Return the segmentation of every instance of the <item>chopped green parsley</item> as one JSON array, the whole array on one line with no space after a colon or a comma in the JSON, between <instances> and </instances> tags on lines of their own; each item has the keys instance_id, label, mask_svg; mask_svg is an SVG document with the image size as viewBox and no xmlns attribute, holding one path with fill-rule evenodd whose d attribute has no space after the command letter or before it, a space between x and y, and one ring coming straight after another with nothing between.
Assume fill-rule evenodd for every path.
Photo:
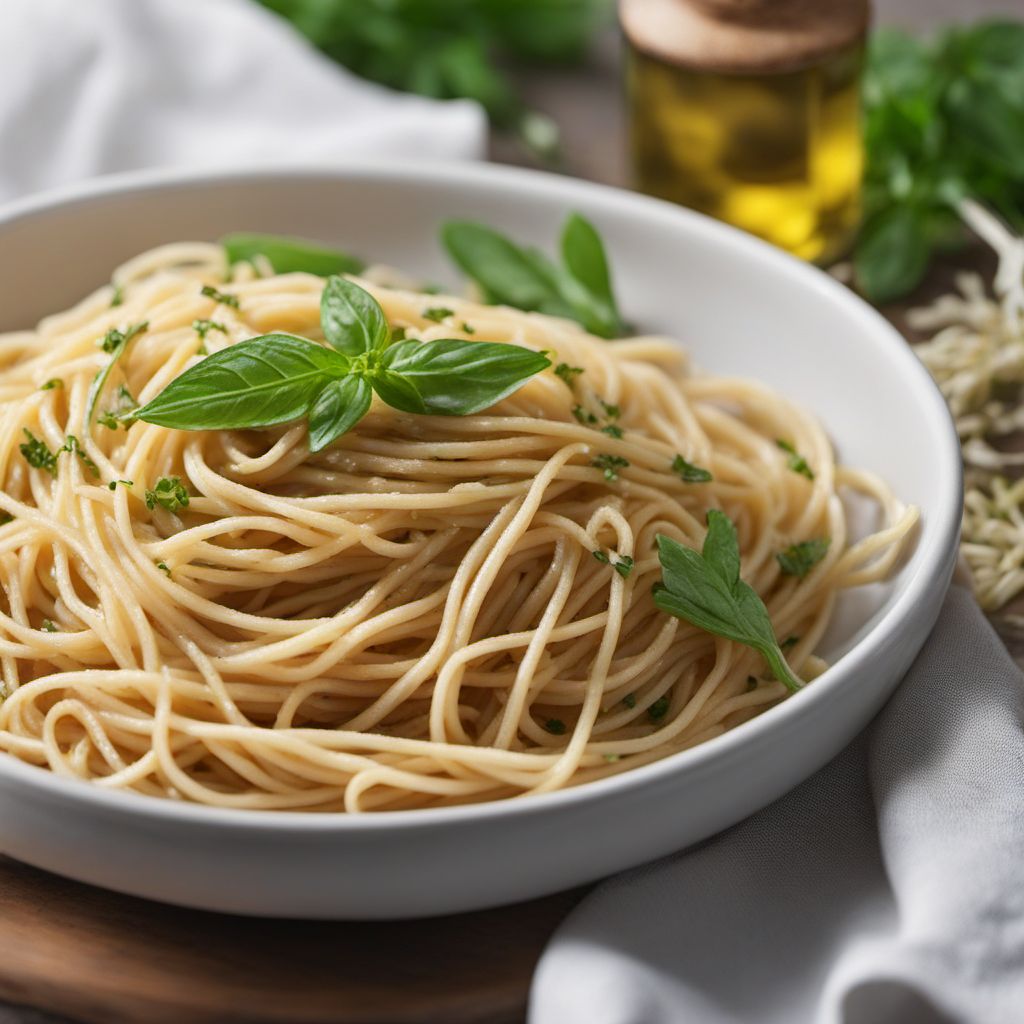
<instances>
[{"instance_id":1,"label":"chopped green parsley","mask_svg":"<svg viewBox=\"0 0 1024 1024\"><path fill-rule=\"evenodd\" d=\"M603 471L604 479L609 482L616 482L619 478L619 470L630 465L629 461L623 457L619 456L602 453L592 460L590 465Z\"/></svg>"},{"instance_id":2,"label":"chopped green parsley","mask_svg":"<svg viewBox=\"0 0 1024 1024\"><path fill-rule=\"evenodd\" d=\"M200 291L201 295L209 298L220 304L232 307L238 309L240 304L237 296L223 292L211 285L203 285Z\"/></svg>"},{"instance_id":3,"label":"chopped green parsley","mask_svg":"<svg viewBox=\"0 0 1024 1024\"><path fill-rule=\"evenodd\" d=\"M188 492L178 476L166 477L159 479L154 488L145 490L145 504L148 509L153 510L157 504L167 510L172 512L188 506L190 501Z\"/></svg>"},{"instance_id":4,"label":"chopped green parsley","mask_svg":"<svg viewBox=\"0 0 1024 1024\"><path fill-rule=\"evenodd\" d=\"M553 372L568 386L572 389L575 378L584 372L584 368L572 366L564 362L556 364Z\"/></svg>"},{"instance_id":5,"label":"chopped green parsley","mask_svg":"<svg viewBox=\"0 0 1024 1024\"><path fill-rule=\"evenodd\" d=\"M809 572L826 554L830 545L830 538L819 538L792 545L775 556L784 574L801 578L805 577Z\"/></svg>"},{"instance_id":6,"label":"chopped green parsley","mask_svg":"<svg viewBox=\"0 0 1024 1024\"><path fill-rule=\"evenodd\" d=\"M192 324L192 328L200 338L201 342L205 343L207 334L213 329L227 335L227 327L222 323L209 319L195 319Z\"/></svg>"},{"instance_id":7,"label":"chopped green parsley","mask_svg":"<svg viewBox=\"0 0 1024 1024\"><path fill-rule=\"evenodd\" d=\"M777 446L788 455L787 465L790 470L804 476L809 480L815 480L815 475L804 457L798 453L796 449L792 443L783 439L776 439Z\"/></svg>"},{"instance_id":8,"label":"chopped green parsley","mask_svg":"<svg viewBox=\"0 0 1024 1024\"><path fill-rule=\"evenodd\" d=\"M454 310L446 307L431 307L423 311L422 316L426 319L437 323L441 323L447 318L454 315Z\"/></svg>"},{"instance_id":9,"label":"chopped green parsley","mask_svg":"<svg viewBox=\"0 0 1024 1024\"><path fill-rule=\"evenodd\" d=\"M684 459L681 455L677 454L673 460L671 468L683 481L689 483L710 482L714 478L708 470L693 464Z\"/></svg>"},{"instance_id":10,"label":"chopped green parsley","mask_svg":"<svg viewBox=\"0 0 1024 1024\"><path fill-rule=\"evenodd\" d=\"M591 552L595 559L603 564L610 565L622 578L628 578L634 566L634 559L629 556L616 556L616 561L611 561L610 557L601 550L595 550Z\"/></svg>"},{"instance_id":11,"label":"chopped green parsley","mask_svg":"<svg viewBox=\"0 0 1024 1024\"><path fill-rule=\"evenodd\" d=\"M49 449L45 442L38 438L27 428L22 428L27 440L19 446L20 452L30 467L46 470L52 476L56 476L57 468L57 455Z\"/></svg>"},{"instance_id":12,"label":"chopped green parsley","mask_svg":"<svg viewBox=\"0 0 1024 1024\"><path fill-rule=\"evenodd\" d=\"M670 700L668 696L662 696L651 705L648 709L648 716L651 721L657 721L663 718L669 710Z\"/></svg>"}]
</instances>

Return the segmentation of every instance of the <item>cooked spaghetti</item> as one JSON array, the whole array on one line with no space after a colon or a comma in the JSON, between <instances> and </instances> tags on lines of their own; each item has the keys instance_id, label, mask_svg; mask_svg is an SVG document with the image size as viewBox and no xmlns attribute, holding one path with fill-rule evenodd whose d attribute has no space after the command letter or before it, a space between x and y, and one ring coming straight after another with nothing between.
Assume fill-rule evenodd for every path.
<instances>
[{"instance_id":1,"label":"cooked spaghetti","mask_svg":"<svg viewBox=\"0 0 1024 1024\"><path fill-rule=\"evenodd\" d=\"M0 336L0 658L4 691L0 714L0 750L52 771L107 787L225 807L362 812L468 803L549 791L630 769L714 737L779 702L788 693L755 652L658 610L651 589L661 578L656 535L700 547L708 508L724 510L738 530L744 579L762 596L791 667L808 680L824 667L814 654L841 588L879 580L891 570L917 517L870 474L836 466L827 437L811 415L756 382L692 372L681 347L655 337L602 342L566 320L363 282L406 337L501 341L536 349L580 372L544 372L490 409L470 416L421 416L375 404L357 426L321 452L310 455L304 422L257 430L184 431L113 418L117 402L148 401L206 353L273 330L319 339L322 279L304 273L228 272L220 246L185 244L158 249L122 266L109 287L29 331ZM839 492L846 487L876 499L883 522L876 534L853 541ZM145 321L105 380L97 416L84 426L95 378L111 359L96 341ZM784 573L777 553L813 538L829 538L828 550L804 575ZM204 282L229 291L238 308L199 292ZM797 472L779 439L788 439L809 471ZM713 479L684 479L677 456ZM423 314L441 304L453 313L441 324Z\"/></svg>"}]
</instances>

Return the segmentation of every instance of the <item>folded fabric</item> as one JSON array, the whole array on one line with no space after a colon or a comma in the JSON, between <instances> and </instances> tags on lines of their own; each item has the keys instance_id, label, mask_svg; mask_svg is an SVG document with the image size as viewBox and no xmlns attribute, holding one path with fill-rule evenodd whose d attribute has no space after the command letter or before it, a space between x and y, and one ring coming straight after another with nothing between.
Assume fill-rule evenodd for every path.
<instances>
[{"instance_id":1,"label":"folded fabric","mask_svg":"<svg viewBox=\"0 0 1024 1024\"><path fill-rule=\"evenodd\" d=\"M409 159L481 157L486 136L484 115L476 105L463 101L441 102L395 93L360 80L315 51L287 23L250 0L2 0L0 56L4 85L0 92L0 202L33 191L106 173L152 167L237 167L306 161L321 164L355 155Z\"/></svg>"},{"instance_id":2,"label":"folded fabric","mask_svg":"<svg viewBox=\"0 0 1024 1024\"><path fill-rule=\"evenodd\" d=\"M530 1024L643 1024L753 1022L760 1024L929 1024L933 1022L1012 1022L1024 1019L1024 679L967 591L953 587L935 631L894 697L862 736L824 769L790 794L734 828L688 851L610 880L587 897L556 932L539 965L532 992Z\"/></svg>"}]
</instances>

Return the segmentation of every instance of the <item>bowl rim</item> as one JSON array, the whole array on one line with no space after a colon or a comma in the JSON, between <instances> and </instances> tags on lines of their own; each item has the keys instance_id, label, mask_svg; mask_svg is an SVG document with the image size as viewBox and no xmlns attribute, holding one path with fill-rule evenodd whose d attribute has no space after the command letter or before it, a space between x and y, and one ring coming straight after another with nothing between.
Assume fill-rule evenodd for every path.
<instances>
[{"instance_id":1,"label":"bowl rim","mask_svg":"<svg viewBox=\"0 0 1024 1024\"><path fill-rule=\"evenodd\" d=\"M916 567L886 613L858 642L805 689L739 726L690 748L612 776L550 792L454 806L356 814L219 807L158 798L126 790L109 790L0 753L0 778L32 788L53 800L94 805L96 810L201 827L296 833L361 833L464 824L556 812L564 808L625 795L681 772L700 773L746 746L765 741L789 720L809 718L901 631L925 594L948 585L960 529L963 490L961 450L954 424L941 393L904 338L882 315L830 275L751 235L692 210L620 188L549 173L482 162L431 161L414 167L399 161L348 159L327 164L282 162L258 167L142 170L104 176L49 190L0 206L0 231L29 218L124 195L223 185L333 179L341 183L365 180L395 185L481 188L527 201L537 190L567 206L582 202L624 213L671 218L688 234L785 272L805 289L823 296L885 346L920 411L928 417L934 446L932 453L941 472L942 504L934 509L909 561Z\"/></svg>"}]
</instances>

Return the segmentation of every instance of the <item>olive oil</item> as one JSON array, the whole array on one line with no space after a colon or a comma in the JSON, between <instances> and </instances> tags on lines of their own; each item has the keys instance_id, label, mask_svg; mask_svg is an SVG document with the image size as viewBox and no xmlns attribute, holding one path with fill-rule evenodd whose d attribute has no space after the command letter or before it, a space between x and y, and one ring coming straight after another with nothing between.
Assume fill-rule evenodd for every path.
<instances>
[{"instance_id":1,"label":"olive oil","mask_svg":"<svg viewBox=\"0 0 1024 1024\"><path fill-rule=\"evenodd\" d=\"M769 67L755 66L767 51L756 45L757 33L749 29L744 39L751 53L732 47L724 67L699 65L702 54L672 52L670 41L660 38L656 53L631 38L627 28L627 74L635 184L640 190L699 210L755 234L807 260L826 263L840 256L851 242L859 221L863 149L860 119L860 81L864 56L863 31L853 31L853 38L823 54L808 54L805 33L803 52L788 63L777 45ZM733 25L725 24L721 34L736 33Z\"/></svg>"}]
</instances>

